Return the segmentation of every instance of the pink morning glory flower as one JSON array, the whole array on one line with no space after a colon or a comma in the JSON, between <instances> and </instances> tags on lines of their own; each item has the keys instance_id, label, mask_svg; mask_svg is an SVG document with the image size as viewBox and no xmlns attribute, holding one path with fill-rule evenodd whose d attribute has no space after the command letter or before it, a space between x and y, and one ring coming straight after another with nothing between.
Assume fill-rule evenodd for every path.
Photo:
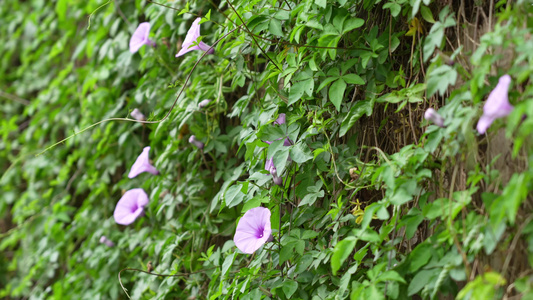
<instances>
[{"instance_id":1,"label":"pink morning glory flower","mask_svg":"<svg viewBox=\"0 0 533 300\"><path fill-rule=\"evenodd\" d=\"M102 243L108 246L109 247L113 247L114 245L114 243L105 236L101 236L100 241L100 243Z\"/></svg>"},{"instance_id":2,"label":"pink morning glory flower","mask_svg":"<svg viewBox=\"0 0 533 300\"><path fill-rule=\"evenodd\" d=\"M136 108L131 112L131 116L136 120L141 121L145 121L146 119L145 115L138 109Z\"/></svg>"},{"instance_id":3,"label":"pink morning glory flower","mask_svg":"<svg viewBox=\"0 0 533 300\"><path fill-rule=\"evenodd\" d=\"M114 218L117 223L123 225L128 225L132 223L140 216L144 213L144 207L148 204L149 200L147 195L145 191L141 188L137 188L126 191L117 204L114 213Z\"/></svg>"},{"instance_id":4,"label":"pink morning glory flower","mask_svg":"<svg viewBox=\"0 0 533 300\"><path fill-rule=\"evenodd\" d=\"M195 135L193 135L189 138L189 142L191 143L200 149L203 149L204 147L204 143L203 143L196 139Z\"/></svg>"},{"instance_id":5,"label":"pink morning glory flower","mask_svg":"<svg viewBox=\"0 0 533 300\"><path fill-rule=\"evenodd\" d=\"M140 174L144 172L148 172L154 175L158 175L159 171L150 163L149 156L150 147L148 146L143 149L143 151L138 157L132 167L128 175L129 178L133 178Z\"/></svg>"},{"instance_id":6,"label":"pink morning glory flower","mask_svg":"<svg viewBox=\"0 0 533 300\"><path fill-rule=\"evenodd\" d=\"M193 46L193 42L194 44L200 36L200 27L199 23L202 18L197 18L193 23L188 32L183 43L182 42L182 47L180 51L175 56L178 57L183 55L191 51L195 50L199 50L208 51L208 55L214 53L214 49L210 49L210 46L201 41L197 45Z\"/></svg>"},{"instance_id":7,"label":"pink morning glory flower","mask_svg":"<svg viewBox=\"0 0 533 300\"><path fill-rule=\"evenodd\" d=\"M129 47L131 53L136 53L142 46L146 45L155 46L155 43L148 39L148 37L151 25L148 22L144 22L140 24L139 25L132 36L130 40Z\"/></svg>"},{"instance_id":8,"label":"pink morning glory flower","mask_svg":"<svg viewBox=\"0 0 533 300\"><path fill-rule=\"evenodd\" d=\"M511 80L511 77L508 75L503 75L499 80L498 84L492 91L489 95L485 104L483 108L483 114L479 120L477 124L477 130L480 134L484 134L489 127L495 119L504 117L510 114L514 107L509 103L508 98L508 91Z\"/></svg>"},{"instance_id":9,"label":"pink morning glory flower","mask_svg":"<svg viewBox=\"0 0 533 300\"><path fill-rule=\"evenodd\" d=\"M267 242L273 240L271 233L272 232L270 219L271 213L269 209L260 207L249 209L240 220L238 224L234 238L234 242L238 249L247 254L252 254Z\"/></svg>"},{"instance_id":10,"label":"pink morning glory flower","mask_svg":"<svg viewBox=\"0 0 533 300\"><path fill-rule=\"evenodd\" d=\"M439 114L432 108L428 108L425 113L424 116L425 119L432 122L436 125L440 127L444 127L444 118Z\"/></svg>"}]
</instances>

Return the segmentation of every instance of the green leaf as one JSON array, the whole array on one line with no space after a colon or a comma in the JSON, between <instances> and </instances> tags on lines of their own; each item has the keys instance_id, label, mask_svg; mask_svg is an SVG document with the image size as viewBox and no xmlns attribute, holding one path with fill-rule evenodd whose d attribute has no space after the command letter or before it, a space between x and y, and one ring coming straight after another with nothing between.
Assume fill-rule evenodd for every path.
<instances>
[{"instance_id":1,"label":"green leaf","mask_svg":"<svg viewBox=\"0 0 533 300\"><path fill-rule=\"evenodd\" d=\"M55 10L58 16L58 18L60 22L65 20L66 18L67 4L68 6L69 0L58 0L56 4Z\"/></svg>"},{"instance_id":2,"label":"green leaf","mask_svg":"<svg viewBox=\"0 0 533 300\"><path fill-rule=\"evenodd\" d=\"M289 298L290 300L291 297L297 289L298 288L298 284L296 281L290 280L286 280L283 284L282 289L287 298Z\"/></svg>"},{"instance_id":3,"label":"green leaf","mask_svg":"<svg viewBox=\"0 0 533 300\"><path fill-rule=\"evenodd\" d=\"M530 183L530 179L528 173L524 173L520 174L515 173L511 178L508 183L503 192L501 198L505 204L507 215L510 224L513 225L515 222L516 215L521 204L527 198L528 194L528 184Z\"/></svg>"},{"instance_id":4,"label":"green leaf","mask_svg":"<svg viewBox=\"0 0 533 300\"><path fill-rule=\"evenodd\" d=\"M430 244L426 243L421 243L423 244L420 244L410 253L409 258L409 269L411 272L415 272L423 266L427 264L432 255L432 251L431 250L432 246Z\"/></svg>"},{"instance_id":5,"label":"green leaf","mask_svg":"<svg viewBox=\"0 0 533 300\"><path fill-rule=\"evenodd\" d=\"M430 97L438 91L440 95L444 95L449 86L455 85L457 78L458 74L456 70L451 67L447 65L442 65L434 69L428 74L427 89L427 96Z\"/></svg>"},{"instance_id":6,"label":"green leaf","mask_svg":"<svg viewBox=\"0 0 533 300\"><path fill-rule=\"evenodd\" d=\"M384 5L383 6L384 9L389 8L393 17L397 17L401 11L401 6L398 4L394 2L389 2Z\"/></svg>"},{"instance_id":7,"label":"green leaf","mask_svg":"<svg viewBox=\"0 0 533 300\"><path fill-rule=\"evenodd\" d=\"M281 21L280 21L276 19L271 19L269 26L269 31L274 35L282 37L283 35L282 27L281 25Z\"/></svg>"},{"instance_id":8,"label":"green leaf","mask_svg":"<svg viewBox=\"0 0 533 300\"><path fill-rule=\"evenodd\" d=\"M352 30L360 27L364 25L364 20L359 18L349 18L351 19L347 19L344 23L342 34L343 32L343 34Z\"/></svg>"},{"instance_id":9,"label":"green leaf","mask_svg":"<svg viewBox=\"0 0 533 300\"><path fill-rule=\"evenodd\" d=\"M290 259L292 256L294 252L295 243L289 243L281 248L279 260L280 265L281 264Z\"/></svg>"},{"instance_id":10,"label":"green leaf","mask_svg":"<svg viewBox=\"0 0 533 300\"><path fill-rule=\"evenodd\" d=\"M341 123L341 127L339 133L340 137L344 136L347 132L355 123L358 120L365 114L369 117L372 113L374 104L374 100L363 100L355 103Z\"/></svg>"},{"instance_id":11,"label":"green leaf","mask_svg":"<svg viewBox=\"0 0 533 300\"><path fill-rule=\"evenodd\" d=\"M243 201L244 195L241 190L242 188L242 184L237 184L232 186L227 189L224 197L225 201L227 207L233 207L239 204Z\"/></svg>"},{"instance_id":12,"label":"green leaf","mask_svg":"<svg viewBox=\"0 0 533 300\"><path fill-rule=\"evenodd\" d=\"M347 85L345 81L341 78L338 79L338 80L333 83L329 89L329 98L332 103L333 103L337 110L338 111L340 111L340 106L344 97L344 93Z\"/></svg>"},{"instance_id":13,"label":"green leaf","mask_svg":"<svg viewBox=\"0 0 533 300\"><path fill-rule=\"evenodd\" d=\"M200 24L202 24L206 22L210 21L211 14L211 10L209 10L207 14L203 17L199 23Z\"/></svg>"},{"instance_id":14,"label":"green leaf","mask_svg":"<svg viewBox=\"0 0 533 300\"><path fill-rule=\"evenodd\" d=\"M421 2L421 0L411 0L410 4L411 4L412 9L411 16L412 18L415 17L418 12Z\"/></svg>"},{"instance_id":15,"label":"green leaf","mask_svg":"<svg viewBox=\"0 0 533 300\"><path fill-rule=\"evenodd\" d=\"M421 14L424 20L425 20L429 23L435 23L435 21L432 14L431 10L426 6L421 6Z\"/></svg>"},{"instance_id":16,"label":"green leaf","mask_svg":"<svg viewBox=\"0 0 533 300\"><path fill-rule=\"evenodd\" d=\"M301 238L302 239L311 239L317 237L319 233L313 230L305 230L302 235Z\"/></svg>"},{"instance_id":17,"label":"green leaf","mask_svg":"<svg viewBox=\"0 0 533 300\"><path fill-rule=\"evenodd\" d=\"M301 142L292 147L290 151L290 156L295 163L301 164L313 158L313 156L311 152L305 143Z\"/></svg>"},{"instance_id":18,"label":"green leaf","mask_svg":"<svg viewBox=\"0 0 533 300\"><path fill-rule=\"evenodd\" d=\"M316 4L321 7L324 8L326 8L327 2L327 0L315 0L315 4Z\"/></svg>"},{"instance_id":19,"label":"green leaf","mask_svg":"<svg viewBox=\"0 0 533 300\"><path fill-rule=\"evenodd\" d=\"M321 190L317 192L312 192L305 195L301 202L300 202L298 206L311 205L313 205L317 198L322 197L324 197L324 193L325 194L323 190ZM307 188L308 192L310 187Z\"/></svg>"},{"instance_id":20,"label":"green leaf","mask_svg":"<svg viewBox=\"0 0 533 300\"><path fill-rule=\"evenodd\" d=\"M323 30L323 26L316 20L314 19L312 19L306 22L305 26L320 30L322 31Z\"/></svg>"},{"instance_id":21,"label":"green leaf","mask_svg":"<svg viewBox=\"0 0 533 300\"><path fill-rule=\"evenodd\" d=\"M317 93L318 92L324 88L326 86L332 82L338 79L339 77L337 76L333 76L335 77L328 77L323 80L317 89Z\"/></svg>"},{"instance_id":22,"label":"green leaf","mask_svg":"<svg viewBox=\"0 0 533 300\"><path fill-rule=\"evenodd\" d=\"M314 87L314 82L312 78L305 80L297 82L291 86L289 93L288 102L289 107L292 104L296 102L303 96L304 92L308 94L310 89L312 94L312 90Z\"/></svg>"},{"instance_id":23,"label":"green leaf","mask_svg":"<svg viewBox=\"0 0 533 300\"><path fill-rule=\"evenodd\" d=\"M332 272L335 276L338 270L339 270L343 263L354 249L356 244L356 237L349 237L339 242L338 242L334 249L333 254L331 258L331 262Z\"/></svg>"},{"instance_id":24,"label":"green leaf","mask_svg":"<svg viewBox=\"0 0 533 300\"><path fill-rule=\"evenodd\" d=\"M417 293L433 279L436 275L440 273L441 269L434 269L430 270L423 270L417 273L411 281L408 287L408 296L411 296Z\"/></svg>"},{"instance_id":25,"label":"green leaf","mask_svg":"<svg viewBox=\"0 0 533 300\"><path fill-rule=\"evenodd\" d=\"M185 8L182 9L178 14L178 16L189 12L189 2L186 2L186 4Z\"/></svg>"},{"instance_id":26,"label":"green leaf","mask_svg":"<svg viewBox=\"0 0 533 300\"><path fill-rule=\"evenodd\" d=\"M233 263L235 257L237 253L238 252L234 252L233 254L227 256L224 261L222 265L221 274L221 278L225 277L224 276L230 268Z\"/></svg>"},{"instance_id":27,"label":"green leaf","mask_svg":"<svg viewBox=\"0 0 533 300\"><path fill-rule=\"evenodd\" d=\"M395 271L391 270L383 273L379 276L377 282L386 281L395 281L406 284L405 283L407 282Z\"/></svg>"},{"instance_id":28,"label":"green leaf","mask_svg":"<svg viewBox=\"0 0 533 300\"><path fill-rule=\"evenodd\" d=\"M355 74L347 74L342 76L342 79L346 81L347 83L352 84L362 85L366 83L365 82L359 75Z\"/></svg>"},{"instance_id":29,"label":"green leaf","mask_svg":"<svg viewBox=\"0 0 533 300\"><path fill-rule=\"evenodd\" d=\"M390 203L394 205L402 205L412 200L413 199L413 195L412 195L407 191L403 188L399 188L398 190L394 192L390 199Z\"/></svg>"}]
</instances>

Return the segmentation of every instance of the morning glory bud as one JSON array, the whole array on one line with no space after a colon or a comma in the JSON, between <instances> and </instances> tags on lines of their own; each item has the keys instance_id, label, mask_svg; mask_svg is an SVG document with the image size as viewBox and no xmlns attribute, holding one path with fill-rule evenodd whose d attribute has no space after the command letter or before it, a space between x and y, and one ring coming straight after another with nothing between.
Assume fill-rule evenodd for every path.
<instances>
[{"instance_id":1,"label":"morning glory bud","mask_svg":"<svg viewBox=\"0 0 533 300\"><path fill-rule=\"evenodd\" d=\"M146 119L145 115L138 109L136 108L131 112L131 116L136 120L141 121L145 121Z\"/></svg>"},{"instance_id":2,"label":"morning glory bud","mask_svg":"<svg viewBox=\"0 0 533 300\"><path fill-rule=\"evenodd\" d=\"M432 122L436 125L440 127L444 127L444 118L439 114L432 108L428 108L430 109L427 109L424 115L424 118L427 120Z\"/></svg>"},{"instance_id":3,"label":"morning glory bud","mask_svg":"<svg viewBox=\"0 0 533 300\"><path fill-rule=\"evenodd\" d=\"M193 135L189 138L189 142L196 146L197 148L202 149L204 148L204 143L201 142L196 139L195 135Z\"/></svg>"},{"instance_id":4,"label":"morning glory bud","mask_svg":"<svg viewBox=\"0 0 533 300\"><path fill-rule=\"evenodd\" d=\"M114 243L105 236L101 236L100 241L100 243L102 243L108 246L109 247L113 247L114 245Z\"/></svg>"},{"instance_id":5,"label":"morning glory bud","mask_svg":"<svg viewBox=\"0 0 533 300\"><path fill-rule=\"evenodd\" d=\"M205 99L201 101L198 105L199 108L203 108L207 106L208 106L208 104L212 101L208 99Z\"/></svg>"}]
</instances>

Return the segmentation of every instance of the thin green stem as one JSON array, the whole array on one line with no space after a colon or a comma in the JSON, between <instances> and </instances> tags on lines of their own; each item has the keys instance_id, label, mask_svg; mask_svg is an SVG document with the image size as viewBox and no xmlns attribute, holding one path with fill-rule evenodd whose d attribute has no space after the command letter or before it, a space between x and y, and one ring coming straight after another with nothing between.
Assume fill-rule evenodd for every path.
<instances>
[{"instance_id":1,"label":"thin green stem","mask_svg":"<svg viewBox=\"0 0 533 300\"><path fill-rule=\"evenodd\" d=\"M176 105L178 101L185 89L188 82L199 63L208 53L212 49L221 41L241 27L240 26L233 29L217 40L208 50L204 52L200 58L195 64L192 69L189 73L185 80L181 89L176 97L176 98L164 117L161 119L153 121L142 121L133 119L125 118L110 118L102 120L91 125L55 143L36 155L39 156L45 153L51 149L80 134L100 124L107 122L114 121L118 121L135 122L145 124L157 124L162 122L166 120L170 115Z\"/></svg>"}]
</instances>

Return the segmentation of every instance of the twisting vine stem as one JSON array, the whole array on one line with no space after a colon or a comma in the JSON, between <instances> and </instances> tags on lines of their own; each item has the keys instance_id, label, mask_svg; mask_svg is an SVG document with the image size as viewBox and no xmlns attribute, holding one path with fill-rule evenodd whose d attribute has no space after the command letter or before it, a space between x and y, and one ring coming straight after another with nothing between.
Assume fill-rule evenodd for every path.
<instances>
[{"instance_id":1,"label":"twisting vine stem","mask_svg":"<svg viewBox=\"0 0 533 300\"><path fill-rule=\"evenodd\" d=\"M79 131L55 143L36 155L39 156L45 153L56 146L63 143L68 140L96 126L106 122L115 121L120 121L133 122L145 124L157 124L162 122L166 120L170 115L172 111L176 105L180 97L185 89L188 82L194 71L200 62L208 53L212 49L221 41L241 27L242 25L231 30L223 36L213 43L213 44L208 50L204 52L200 58L195 64L184 81L183 85L170 108L168 110L165 116L161 119L153 121L143 121L127 118L110 118L99 121L91 125L86 127Z\"/></svg>"},{"instance_id":2,"label":"twisting vine stem","mask_svg":"<svg viewBox=\"0 0 533 300\"><path fill-rule=\"evenodd\" d=\"M130 300L131 298L123 284L121 280L121 273L124 271L133 271L140 272L148 274L152 276L169 277L183 277L198 273L203 273L210 270L216 269L218 267L214 267L212 268L196 271L186 273L170 274L162 274L154 273L139 269L133 268L125 268L120 271L119 270L118 276L119 282L124 292L127 296Z\"/></svg>"}]
</instances>

